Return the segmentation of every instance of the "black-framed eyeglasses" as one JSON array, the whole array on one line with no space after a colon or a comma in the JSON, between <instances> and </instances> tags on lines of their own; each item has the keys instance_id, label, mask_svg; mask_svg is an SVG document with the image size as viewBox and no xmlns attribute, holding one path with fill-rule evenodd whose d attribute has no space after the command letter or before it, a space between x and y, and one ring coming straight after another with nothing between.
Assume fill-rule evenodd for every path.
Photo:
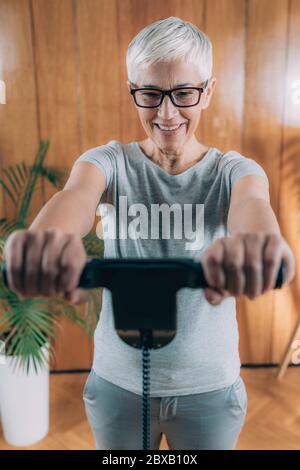
<instances>
[{"instance_id":1,"label":"black-framed eyeglasses","mask_svg":"<svg viewBox=\"0 0 300 470\"><path fill-rule=\"evenodd\" d=\"M130 92L134 99L136 105L140 107L147 108L155 108L161 106L162 103L165 96L168 95L175 106L180 107L188 107L195 106L199 103L201 95L206 89L209 81L209 79L204 83L203 87L178 87L173 89L167 90L162 90L158 88L139 88L131 89Z\"/></svg>"}]
</instances>

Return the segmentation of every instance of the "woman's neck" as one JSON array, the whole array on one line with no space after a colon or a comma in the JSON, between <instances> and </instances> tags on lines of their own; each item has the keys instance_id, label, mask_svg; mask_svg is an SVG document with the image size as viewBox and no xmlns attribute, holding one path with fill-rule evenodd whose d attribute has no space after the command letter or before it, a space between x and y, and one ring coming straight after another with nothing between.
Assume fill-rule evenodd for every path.
<instances>
[{"instance_id":1,"label":"woman's neck","mask_svg":"<svg viewBox=\"0 0 300 470\"><path fill-rule=\"evenodd\" d=\"M145 156L170 174L175 175L184 171L194 165L202 159L208 151L208 147L196 141L196 142L185 151L181 153L170 152L170 153L162 151L161 149L155 148L154 144L147 139L138 143Z\"/></svg>"}]
</instances>

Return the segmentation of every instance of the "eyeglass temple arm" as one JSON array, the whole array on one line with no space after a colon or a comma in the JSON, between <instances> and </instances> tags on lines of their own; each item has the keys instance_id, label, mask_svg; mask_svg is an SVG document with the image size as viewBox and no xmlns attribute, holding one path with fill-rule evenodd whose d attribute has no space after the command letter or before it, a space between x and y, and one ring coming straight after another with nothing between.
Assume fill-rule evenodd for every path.
<instances>
[{"instance_id":1,"label":"eyeglass temple arm","mask_svg":"<svg viewBox=\"0 0 300 470\"><path fill-rule=\"evenodd\" d=\"M204 84L203 90L206 90L208 86L208 84L211 78L209 78L209 80L208 78Z\"/></svg>"}]
</instances>

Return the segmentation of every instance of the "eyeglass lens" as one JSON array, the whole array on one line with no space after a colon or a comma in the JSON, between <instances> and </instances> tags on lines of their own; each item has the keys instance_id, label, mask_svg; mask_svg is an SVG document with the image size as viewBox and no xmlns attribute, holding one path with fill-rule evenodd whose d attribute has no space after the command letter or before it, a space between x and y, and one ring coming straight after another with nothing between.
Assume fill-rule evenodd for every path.
<instances>
[{"instance_id":1,"label":"eyeglass lens","mask_svg":"<svg viewBox=\"0 0 300 470\"><path fill-rule=\"evenodd\" d=\"M172 96L175 103L180 106L190 106L194 105L198 102L199 96L200 91L195 89L177 89L172 92ZM161 98L161 92L157 90L148 89L148 90L138 90L135 94L136 101L138 105L145 106L155 106L159 105Z\"/></svg>"}]
</instances>

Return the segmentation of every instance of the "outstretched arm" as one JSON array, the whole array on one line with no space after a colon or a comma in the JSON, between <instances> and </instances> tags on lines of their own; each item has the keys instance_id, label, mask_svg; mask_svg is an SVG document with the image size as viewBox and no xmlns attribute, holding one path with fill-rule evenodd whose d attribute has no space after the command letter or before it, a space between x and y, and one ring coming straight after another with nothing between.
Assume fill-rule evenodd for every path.
<instances>
[{"instance_id":1,"label":"outstretched arm","mask_svg":"<svg viewBox=\"0 0 300 470\"><path fill-rule=\"evenodd\" d=\"M289 283L295 275L295 258L287 242L281 235L279 225L271 206L270 201L267 181L260 176L253 175L240 178L233 186L228 219L228 229L231 237L224 237L217 240L206 251L201 258L206 279L213 288L205 288L206 300L215 305L219 304L228 296L233 296L245 295L252 299L274 288L281 261L285 263L286 274L284 282Z\"/></svg>"}]
</instances>

